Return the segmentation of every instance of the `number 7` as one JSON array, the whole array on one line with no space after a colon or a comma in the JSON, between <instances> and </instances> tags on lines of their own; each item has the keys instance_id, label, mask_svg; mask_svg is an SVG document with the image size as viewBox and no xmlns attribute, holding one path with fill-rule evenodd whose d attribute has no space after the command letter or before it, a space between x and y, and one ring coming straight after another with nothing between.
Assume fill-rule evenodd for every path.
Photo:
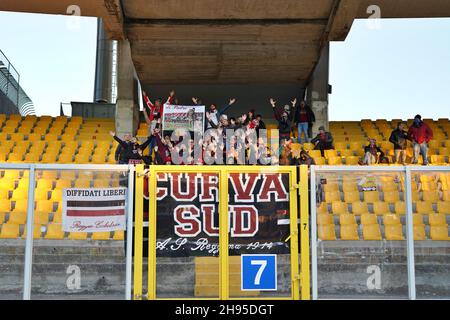
<instances>
[{"instance_id":1,"label":"number 7","mask_svg":"<svg viewBox=\"0 0 450 320\"><path fill-rule=\"evenodd\" d=\"M262 274L264 270L267 265L267 260L252 260L251 263L251 265L260 265L259 269L256 274L255 279L255 285L259 285Z\"/></svg>"}]
</instances>

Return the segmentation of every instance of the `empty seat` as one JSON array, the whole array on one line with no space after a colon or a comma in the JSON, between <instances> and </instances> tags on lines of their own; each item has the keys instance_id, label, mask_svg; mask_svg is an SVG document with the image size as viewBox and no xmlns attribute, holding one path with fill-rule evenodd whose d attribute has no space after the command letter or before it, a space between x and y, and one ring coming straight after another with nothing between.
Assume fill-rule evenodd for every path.
<instances>
[{"instance_id":1,"label":"empty seat","mask_svg":"<svg viewBox=\"0 0 450 320\"><path fill-rule=\"evenodd\" d=\"M333 182L322 185L325 192L337 192L339 191L339 187L338 183L334 182Z\"/></svg>"},{"instance_id":2,"label":"empty seat","mask_svg":"<svg viewBox=\"0 0 450 320\"><path fill-rule=\"evenodd\" d=\"M385 215L390 213L389 203L385 202L378 201L373 203L373 212L378 215Z\"/></svg>"},{"instance_id":3,"label":"empty seat","mask_svg":"<svg viewBox=\"0 0 450 320\"><path fill-rule=\"evenodd\" d=\"M358 191L358 187L356 182L354 181L344 181L342 185L344 193L345 192L356 192Z\"/></svg>"},{"instance_id":4,"label":"empty seat","mask_svg":"<svg viewBox=\"0 0 450 320\"><path fill-rule=\"evenodd\" d=\"M74 184L74 188L90 188L90 180L84 179L77 179Z\"/></svg>"},{"instance_id":5,"label":"empty seat","mask_svg":"<svg viewBox=\"0 0 450 320\"><path fill-rule=\"evenodd\" d=\"M397 201L394 206L396 215L397 214L406 215L406 203L402 201Z\"/></svg>"},{"instance_id":6,"label":"empty seat","mask_svg":"<svg viewBox=\"0 0 450 320\"><path fill-rule=\"evenodd\" d=\"M363 202L353 202L352 205L352 213L355 215L359 215L363 214L368 213L368 208L367 203Z\"/></svg>"},{"instance_id":7,"label":"empty seat","mask_svg":"<svg viewBox=\"0 0 450 320\"><path fill-rule=\"evenodd\" d=\"M360 196L359 191L351 191L345 192L344 190L344 201L349 203L356 202L360 201Z\"/></svg>"},{"instance_id":8,"label":"empty seat","mask_svg":"<svg viewBox=\"0 0 450 320\"><path fill-rule=\"evenodd\" d=\"M424 190L423 193L423 201L439 202L439 196L437 191L436 190L432 190L428 191Z\"/></svg>"},{"instance_id":9,"label":"empty seat","mask_svg":"<svg viewBox=\"0 0 450 320\"><path fill-rule=\"evenodd\" d=\"M355 216L352 214L341 214L339 217L340 225L351 225L356 224Z\"/></svg>"},{"instance_id":10,"label":"empty seat","mask_svg":"<svg viewBox=\"0 0 450 320\"><path fill-rule=\"evenodd\" d=\"M437 226L431 226L430 229L430 236L432 240L438 240L445 241L449 240L448 231L448 226L445 226L439 225Z\"/></svg>"},{"instance_id":11,"label":"empty seat","mask_svg":"<svg viewBox=\"0 0 450 320\"><path fill-rule=\"evenodd\" d=\"M342 165L342 161L341 157L337 156L333 156L328 158L328 164L331 165Z\"/></svg>"},{"instance_id":12,"label":"empty seat","mask_svg":"<svg viewBox=\"0 0 450 320\"><path fill-rule=\"evenodd\" d=\"M328 206L326 202L321 202L319 206L318 205L316 210L317 214L322 213L328 213Z\"/></svg>"},{"instance_id":13,"label":"empty seat","mask_svg":"<svg viewBox=\"0 0 450 320\"><path fill-rule=\"evenodd\" d=\"M93 183L94 188L106 188L110 187L110 184L108 180L94 180L94 185Z\"/></svg>"},{"instance_id":14,"label":"empty seat","mask_svg":"<svg viewBox=\"0 0 450 320\"><path fill-rule=\"evenodd\" d=\"M48 195L49 191L48 189L37 189L35 190L34 199L37 200L46 200L48 199Z\"/></svg>"},{"instance_id":15,"label":"empty seat","mask_svg":"<svg viewBox=\"0 0 450 320\"><path fill-rule=\"evenodd\" d=\"M379 192L377 191L366 191L364 192L363 193L364 197L364 201L369 203L373 203L379 201Z\"/></svg>"},{"instance_id":16,"label":"empty seat","mask_svg":"<svg viewBox=\"0 0 450 320\"><path fill-rule=\"evenodd\" d=\"M333 214L343 214L348 213L348 207L347 203L338 201L333 201L332 204L332 210Z\"/></svg>"},{"instance_id":17,"label":"empty seat","mask_svg":"<svg viewBox=\"0 0 450 320\"><path fill-rule=\"evenodd\" d=\"M443 214L450 214L450 201L446 201L444 202L438 202L437 205L437 212Z\"/></svg>"},{"instance_id":18,"label":"empty seat","mask_svg":"<svg viewBox=\"0 0 450 320\"><path fill-rule=\"evenodd\" d=\"M416 202L415 205L416 209L415 212L420 213L426 213L426 214L434 212L433 207L432 209L432 204L433 203L424 201L422 202Z\"/></svg>"},{"instance_id":19,"label":"empty seat","mask_svg":"<svg viewBox=\"0 0 450 320\"><path fill-rule=\"evenodd\" d=\"M346 164L347 165L358 165L360 160L360 158L356 156L349 156L345 158Z\"/></svg>"},{"instance_id":20,"label":"empty seat","mask_svg":"<svg viewBox=\"0 0 450 320\"><path fill-rule=\"evenodd\" d=\"M91 239L94 240L109 240L110 238L110 232L94 232L92 235Z\"/></svg>"},{"instance_id":21,"label":"empty seat","mask_svg":"<svg viewBox=\"0 0 450 320\"><path fill-rule=\"evenodd\" d=\"M447 226L446 219L446 215L444 214L436 213L432 213L428 215L429 219L429 225L432 226L437 226L441 225L443 226Z\"/></svg>"},{"instance_id":22,"label":"empty seat","mask_svg":"<svg viewBox=\"0 0 450 320\"><path fill-rule=\"evenodd\" d=\"M87 239L87 233L85 232L70 232L68 238L72 240L83 240Z\"/></svg>"},{"instance_id":23,"label":"empty seat","mask_svg":"<svg viewBox=\"0 0 450 320\"><path fill-rule=\"evenodd\" d=\"M17 238L19 237L20 233L19 225L17 224L3 224L2 226L1 224L0 238L6 239Z\"/></svg>"},{"instance_id":24,"label":"empty seat","mask_svg":"<svg viewBox=\"0 0 450 320\"><path fill-rule=\"evenodd\" d=\"M341 225L340 228L340 239L343 240L359 240L359 237L357 229L357 224L356 223L354 224Z\"/></svg>"},{"instance_id":25,"label":"empty seat","mask_svg":"<svg viewBox=\"0 0 450 320\"><path fill-rule=\"evenodd\" d=\"M9 218L7 222L9 224L24 224L26 223L27 213L26 211L14 211L10 213Z\"/></svg>"},{"instance_id":26,"label":"empty seat","mask_svg":"<svg viewBox=\"0 0 450 320\"><path fill-rule=\"evenodd\" d=\"M9 200L1 200L0 203L0 213L6 213L11 211L11 201Z\"/></svg>"},{"instance_id":27,"label":"empty seat","mask_svg":"<svg viewBox=\"0 0 450 320\"><path fill-rule=\"evenodd\" d=\"M318 236L320 240L336 240L335 229L334 224L329 224L327 225L318 225L317 229L318 231Z\"/></svg>"},{"instance_id":28,"label":"empty seat","mask_svg":"<svg viewBox=\"0 0 450 320\"><path fill-rule=\"evenodd\" d=\"M48 224L49 220L49 214L46 212L40 211L38 212L34 212L34 223L37 224L44 225Z\"/></svg>"},{"instance_id":29,"label":"empty seat","mask_svg":"<svg viewBox=\"0 0 450 320\"><path fill-rule=\"evenodd\" d=\"M363 236L364 240L381 240L381 234L380 229L378 224L373 224L365 225L363 224L362 228Z\"/></svg>"},{"instance_id":30,"label":"empty seat","mask_svg":"<svg viewBox=\"0 0 450 320\"><path fill-rule=\"evenodd\" d=\"M326 213L320 213L318 214L317 215L317 223L318 225L333 224L333 215Z\"/></svg>"},{"instance_id":31,"label":"empty seat","mask_svg":"<svg viewBox=\"0 0 450 320\"><path fill-rule=\"evenodd\" d=\"M362 215L361 216L361 224L366 225L374 224L378 224L377 217L376 215L372 214L364 214Z\"/></svg>"},{"instance_id":32,"label":"empty seat","mask_svg":"<svg viewBox=\"0 0 450 320\"><path fill-rule=\"evenodd\" d=\"M36 202L36 207L35 211L38 212L42 212L49 213L53 212L53 201L51 200L41 200Z\"/></svg>"},{"instance_id":33,"label":"empty seat","mask_svg":"<svg viewBox=\"0 0 450 320\"><path fill-rule=\"evenodd\" d=\"M393 190L389 191L385 191L383 192L384 196L384 200L385 202L394 203L398 201L400 201L400 196L398 191L396 190Z\"/></svg>"},{"instance_id":34,"label":"empty seat","mask_svg":"<svg viewBox=\"0 0 450 320\"><path fill-rule=\"evenodd\" d=\"M340 192L338 191L334 191L330 192L325 192L325 201L329 203L335 201L339 201L341 200L340 196Z\"/></svg>"},{"instance_id":35,"label":"empty seat","mask_svg":"<svg viewBox=\"0 0 450 320\"><path fill-rule=\"evenodd\" d=\"M116 240L124 240L124 231L120 230L118 231L114 231L114 234L113 239Z\"/></svg>"},{"instance_id":36,"label":"empty seat","mask_svg":"<svg viewBox=\"0 0 450 320\"><path fill-rule=\"evenodd\" d=\"M53 181L52 180L44 179L40 179L37 181L36 188L41 189L52 189L53 183Z\"/></svg>"},{"instance_id":37,"label":"empty seat","mask_svg":"<svg viewBox=\"0 0 450 320\"><path fill-rule=\"evenodd\" d=\"M13 200L17 200L26 199L28 198L28 190L24 188L19 188L13 191L11 199Z\"/></svg>"},{"instance_id":38,"label":"empty seat","mask_svg":"<svg viewBox=\"0 0 450 320\"><path fill-rule=\"evenodd\" d=\"M63 232L62 227L60 224L56 224L52 223L54 224L48 224L45 237L43 238L48 239L63 239L64 237L64 230Z\"/></svg>"},{"instance_id":39,"label":"empty seat","mask_svg":"<svg viewBox=\"0 0 450 320\"><path fill-rule=\"evenodd\" d=\"M62 179L64 180L59 179L61 180L57 180L55 185L55 189L62 189L71 188L72 182L69 180Z\"/></svg>"}]
</instances>

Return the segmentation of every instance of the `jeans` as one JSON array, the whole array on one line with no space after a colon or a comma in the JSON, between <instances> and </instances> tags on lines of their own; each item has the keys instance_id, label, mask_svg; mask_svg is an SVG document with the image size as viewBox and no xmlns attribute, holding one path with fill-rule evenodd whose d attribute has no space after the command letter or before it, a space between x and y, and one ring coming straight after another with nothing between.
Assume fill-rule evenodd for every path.
<instances>
[{"instance_id":1,"label":"jeans","mask_svg":"<svg viewBox=\"0 0 450 320\"><path fill-rule=\"evenodd\" d=\"M424 166L425 165L428 164L427 158L428 148L426 141L420 144L416 142L415 141L413 147L414 155L413 164L417 164L418 163L419 155L419 151L422 157Z\"/></svg>"},{"instance_id":2,"label":"jeans","mask_svg":"<svg viewBox=\"0 0 450 320\"><path fill-rule=\"evenodd\" d=\"M394 163L398 163L405 164L406 158L406 150L396 149L394 151Z\"/></svg>"},{"instance_id":3,"label":"jeans","mask_svg":"<svg viewBox=\"0 0 450 320\"><path fill-rule=\"evenodd\" d=\"M300 122L302 123L298 123L298 143L302 143L301 134L303 131L305 138L305 142L309 142L308 128L309 124L306 122Z\"/></svg>"}]
</instances>

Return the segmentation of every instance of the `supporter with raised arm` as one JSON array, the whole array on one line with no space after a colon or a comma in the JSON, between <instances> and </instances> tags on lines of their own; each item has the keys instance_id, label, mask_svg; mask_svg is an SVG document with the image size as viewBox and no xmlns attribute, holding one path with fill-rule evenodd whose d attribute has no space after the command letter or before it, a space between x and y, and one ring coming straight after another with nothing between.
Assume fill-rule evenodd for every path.
<instances>
[{"instance_id":1,"label":"supporter with raised arm","mask_svg":"<svg viewBox=\"0 0 450 320\"><path fill-rule=\"evenodd\" d=\"M408 135L407 131L404 130L404 124L400 122L395 130L393 130L390 136L389 141L390 142L394 145L394 163L400 163L405 166L406 156L407 140L411 139Z\"/></svg>"},{"instance_id":2,"label":"supporter with raised arm","mask_svg":"<svg viewBox=\"0 0 450 320\"><path fill-rule=\"evenodd\" d=\"M324 125L319 127L319 132L316 137L311 140L311 142L315 145L314 149L316 150L320 150L321 152L321 156L324 157L324 150L327 150L334 149L333 140L333 138L330 132L325 131Z\"/></svg>"},{"instance_id":3,"label":"supporter with raised arm","mask_svg":"<svg viewBox=\"0 0 450 320\"><path fill-rule=\"evenodd\" d=\"M206 112L208 113L210 118L209 119L207 118L205 122L206 124L206 129L213 128L213 124L218 127L220 117L228 108L236 102L236 98L230 98L228 104L222 108L223 109L217 110L216 104L211 104L208 111ZM198 102L198 98L192 98L193 101L196 105Z\"/></svg>"},{"instance_id":4,"label":"supporter with raised arm","mask_svg":"<svg viewBox=\"0 0 450 320\"><path fill-rule=\"evenodd\" d=\"M128 164L128 162L125 157L125 149L121 146L123 145L119 144L116 149L115 152L115 159L118 164ZM127 133L125 134L124 135L124 142L128 144L132 143L130 141L132 137L131 134Z\"/></svg>"},{"instance_id":5,"label":"supporter with raised arm","mask_svg":"<svg viewBox=\"0 0 450 320\"><path fill-rule=\"evenodd\" d=\"M433 133L430 127L426 123L421 120L421 115L416 115L414 119L413 125L409 128L408 135L413 142L413 149L414 153L413 164L418 164L419 151L423 159L423 165L428 165L428 158L427 160L428 153L428 145L429 141L433 138Z\"/></svg>"},{"instance_id":6,"label":"supporter with raised arm","mask_svg":"<svg viewBox=\"0 0 450 320\"><path fill-rule=\"evenodd\" d=\"M270 102L272 106L274 114L275 119L278 121L278 125L279 135L280 145L282 144L283 140L289 140L290 138L290 134L292 126L292 123L287 112L284 109L280 114L277 110L276 105L276 101L272 98L270 98Z\"/></svg>"},{"instance_id":7,"label":"supporter with raised arm","mask_svg":"<svg viewBox=\"0 0 450 320\"><path fill-rule=\"evenodd\" d=\"M149 135L151 134L157 123L161 123L162 116L163 112L163 105L161 99L156 99L154 105L150 100L147 95L145 91L143 91L144 109L144 117L149 129ZM169 94L169 96L166 102L167 104L171 104L173 100L175 93L173 89ZM149 111L147 112L145 105L148 107Z\"/></svg>"},{"instance_id":8,"label":"supporter with raised arm","mask_svg":"<svg viewBox=\"0 0 450 320\"><path fill-rule=\"evenodd\" d=\"M298 128L298 143L302 143L301 135L303 131L305 138L305 142L309 142L310 137L309 136L309 127L314 121L315 123L315 116L312 110L306 103L303 99L300 103L300 105L296 108L295 113L294 121L296 124ZM296 99L292 103L296 103Z\"/></svg>"},{"instance_id":9,"label":"supporter with raised arm","mask_svg":"<svg viewBox=\"0 0 450 320\"><path fill-rule=\"evenodd\" d=\"M115 133L115 132L110 131L110 135L122 146L124 154L123 155L123 162L127 164L137 164L142 163L142 159L140 155L139 154L138 149L145 150L150 143L151 141L151 137L150 137L141 145L140 145L135 137L132 137L129 142L124 141L117 137Z\"/></svg>"}]
</instances>

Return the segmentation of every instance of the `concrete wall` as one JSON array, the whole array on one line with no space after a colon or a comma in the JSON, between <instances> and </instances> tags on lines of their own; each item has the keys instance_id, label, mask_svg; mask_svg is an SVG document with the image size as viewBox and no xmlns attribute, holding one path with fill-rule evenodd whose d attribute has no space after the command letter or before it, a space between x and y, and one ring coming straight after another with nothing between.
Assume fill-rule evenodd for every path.
<instances>
[{"instance_id":1,"label":"concrete wall","mask_svg":"<svg viewBox=\"0 0 450 320\"><path fill-rule=\"evenodd\" d=\"M115 104L99 103L75 102L71 102L72 108L72 116L80 116L84 118L109 118L113 119L115 116L116 106Z\"/></svg>"}]
</instances>

